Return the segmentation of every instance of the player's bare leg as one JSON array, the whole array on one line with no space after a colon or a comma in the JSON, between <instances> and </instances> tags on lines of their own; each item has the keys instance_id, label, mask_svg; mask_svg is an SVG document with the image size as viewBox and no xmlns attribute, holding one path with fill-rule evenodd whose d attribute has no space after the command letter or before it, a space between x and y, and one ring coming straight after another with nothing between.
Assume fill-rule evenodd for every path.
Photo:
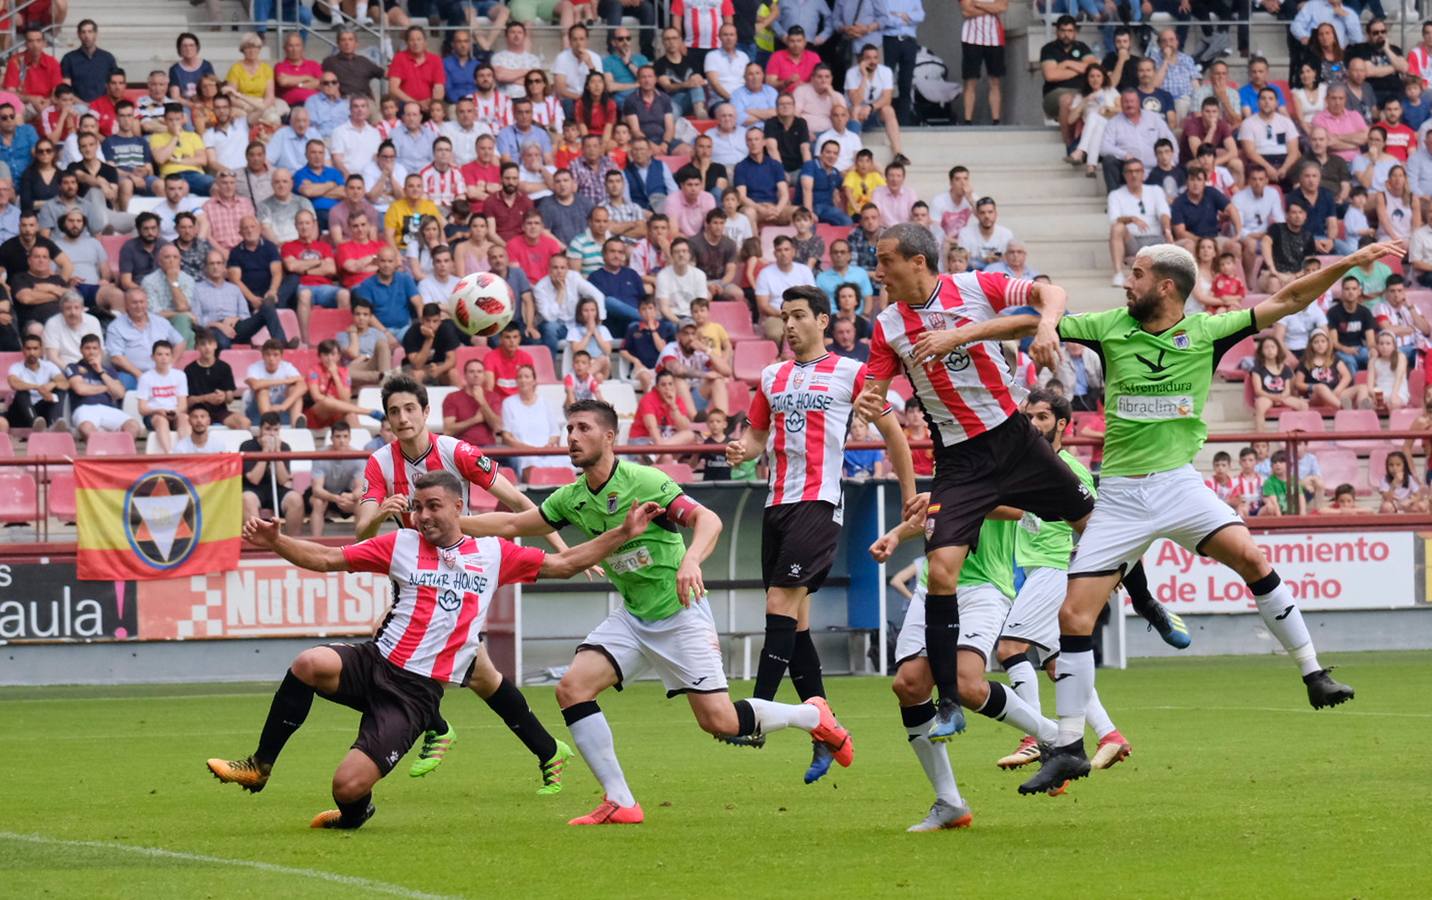
<instances>
[{"instance_id":1,"label":"player's bare leg","mask_svg":"<svg viewBox=\"0 0 1432 900\"><path fill-rule=\"evenodd\" d=\"M931 723L935 717L935 709L931 699L934 684L927 658L916 656L901 663L892 682L892 690L899 700L907 738L936 794L936 799L925 819L906 830L913 832L921 832L968 827L972 821L972 815L959 791L947 751L944 747L931 742L929 735Z\"/></svg>"},{"instance_id":2,"label":"player's bare leg","mask_svg":"<svg viewBox=\"0 0 1432 900\"><path fill-rule=\"evenodd\" d=\"M927 550L927 559L929 564L928 587L925 603L927 628L926 643L931 674L939 695L935 718L930 733L931 739L937 741L948 740L963 729L963 714L959 708L957 650L959 634L959 617L956 592L960 571L969 550L967 545L941 547Z\"/></svg>"},{"instance_id":3,"label":"player's bare leg","mask_svg":"<svg viewBox=\"0 0 1432 900\"><path fill-rule=\"evenodd\" d=\"M382 778L382 774L375 762L365 753L356 749L350 749L333 775L332 792L337 808L320 812L310 822L311 828L356 829L370 818L376 810L372 802L372 788Z\"/></svg>"},{"instance_id":4,"label":"player's bare leg","mask_svg":"<svg viewBox=\"0 0 1432 900\"><path fill-rule=\"evenodd\" d=\"M255 752L246 758L236 760L210 759L207 764L210 771L222 782L238 784L244 789L256 794L264 789L276 759L289 738L300 728L310 711L315 691L329 696L338 690L342 669L342 658L332 647L323 646L306 649L296 657L275 694Z\"/></svg>"},{"instance_id":5,"label":"player's bare leg","mask_svg":"<svg viewBox=\"0 0 1432 900\"><path fill-rule=\"evenodd\" d=\"M645 817L628 786L617 757L612 732L596 700L598 694L619 683L619 676L604 653L591 649L581 649L576 654L567 672L556 687L556 699L579 752L603 788L604 800L590 814L569 820L568 825L637 824Z\"/></svg>"},{"instance_id":6,"label":"player's bare leg","mask_svg":"<svg viewBox=\"0 0 1432 900\"><path fill-rule=\"evenodd\" d=\"M1264 624L1298 665L1307 690L1310 704L1316 709L1336 705L1354 698L1354 688L1338 682L1319 664L1313 642L1291 591L1281 580L1245 526L1235 525L1220 530L1206 539L1199 548L1201 552L1231 568L1245 581Z\"/></svg>"}]
</instances>

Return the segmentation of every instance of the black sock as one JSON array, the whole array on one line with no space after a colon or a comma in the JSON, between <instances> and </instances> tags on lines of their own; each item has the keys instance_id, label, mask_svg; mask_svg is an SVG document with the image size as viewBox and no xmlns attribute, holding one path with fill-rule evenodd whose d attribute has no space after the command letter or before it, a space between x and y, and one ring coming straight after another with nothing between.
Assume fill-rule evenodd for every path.
<instances>
[{"instance_id":1,"label":"black sock","mask_svg":"<svg viewBox=\"0 0 1432 900\"><path fill-rule=\"evenodd\" d=\"M1152 621L1153 611L1159 608L1160 604L1151 594L1142 561L1140 560L1124 574L1122 581L1123 585L1129 594L1133 610L1146 620Z\"/></svg>"},{"instance_id":2,"label":"black sock","mask_svg":"<svg viewBox=\"0 0 1432 900\"><path fill-rule=\"evenodd\" d=\"M425 730L434 732L440 735L444 734L448 731L450 726L441 713L439 708L434 711L434 716L429 722Z\"/></svg>"},{"instance_id":3,"label":"black sock","mask_svg":"<svg viewBox=\"0 0 1432 900\"><path fill-rule=\"evenodd\" d=\"M959 631L959 620L956 594L926 594L926 647L933 679L942 700L947 698L958 702L956 657Z\"/></svg>"},{"instance_id":4,"label":"black sock","mask_svg":"<svg viewBox=\"0 0 1432 900\"><path fill-rule=\"evenodd\" d=\"M757 726L756 717L753 709L747 700L740 700L733 703L738 719L738 736L748 736L754 734Z\"/></svg>"},{"instance_id":5,"label":"black sock","mask_svg":"<svg viewBox=\"0 0 1432 900\"><path fill-rule=\"evenodd\" d=\"M532 712L520 690L509 680L504 677L497 691L484 700L542 764L556 755L556 742Z\"/></svg>"},{"instance_id":6,"label":"black sock","mask_svg":"<svg viewBox=\"0 0 1432 900\"><path fill-rule=\"evenodd\" d=\"M793 684L802 702L812 698L825 696L820 660L809 629L795 632L795 642L790 664L790 673Z\"/></svg>"},{"instance_id":7,"label":"black sock","mask_svg":"<svg viewBox=\"0 0 1432 900\"><path fill-rule=\"evenodd\" d=\"M254 755L258 761L273 765L288 739L301 727L310 710L315 692L313 688L304 683L290 669L275 694Z\"/></svg>"},{"instance_id":8,"label":"black sock","mask_svg":"<svg viewBox=\"0 0 1432 900\"><path fill-rule=\"evenodd\" d=\"M357 828L363 824L368 806L373 798L370 792L357 800L347 803L335 800L341 814L340 827L347 828Z\"/></svg>"},{"instance_id":9,"label":"black sock","mask_svg":"<svg viewBox=\"0 0 1432 900\"><path fill-rule=\"evenodd\" d=\"M796 641L796 620L792 617L767 613L766 618L765 642L759 660L753 696L759 699L773 700L787 669L792 663Z\"/></svg>"}]
</instances>

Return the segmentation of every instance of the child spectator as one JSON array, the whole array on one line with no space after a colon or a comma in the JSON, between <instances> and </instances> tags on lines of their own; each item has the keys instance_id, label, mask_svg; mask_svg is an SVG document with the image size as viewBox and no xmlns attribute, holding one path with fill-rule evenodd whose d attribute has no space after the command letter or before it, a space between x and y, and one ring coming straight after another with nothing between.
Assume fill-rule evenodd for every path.
<instances>
[{"instance_id":1,"label":"child spectator","mask_svg":"<svg viewBox=\"0 0 1432 900\"><path fill-rule=\"evenodd\" d=\"M1357 506L1355 487L1351 484L1345 483L1336 486L1331 506L1320 510L1325 515L1342 515L1357 514L1364 511Z\"/></svg>"},{"instance_id":2,"label":"child spectator","mask_svg":"<svg viewBox=\"0 0 1432 900\"><path fill-rule=\"evenodd\" d=\"M1267 414L1272 408L1281 407L1296 410L1307 410L1308 402L1295 394L1292 383L1294 375L1293 370L1287 363L1287 354L1280 342L1272 336L1262 338L1257 342L1253 369L1251 375L1254 398L1253 404L1256 430L1265 430Z\"/></svg>"},{"instance_id":3,"label":"child spectator","mask_svg":"<svg viewBox=\"0 0 1432 900\"><path fill-rule=\"evenodd\" d=\"M1388 454L1385 464L1385 475L1377 487L1383 499L1379 511L1384 514L1393 513L1425 513L1428 507L1423 488L1411 475L1409 462L1406 454L1399 450Z\"/></svg>"},{"instance_id":4,"label":"child spectator","mask_svg":"<svg viewBox=\"0 0 1432 900\"><path fill-rule=\"evenodd\" d=\"M1294 393L1314 406L1338 409L1343 407L1345 398L1350 398L1354 407L1362 406L1367 393L1366 386L1354 384L1354 378L1344 362L1333 352L1331 341L1325 328L1314 330L1302 355L1293 385Z\"/></svg>"},{"instance_id":5,"label":"child spectator","mask_svg":"<svg viewBox=\"0 0 1432 900\"><path fill-rule=\"evenodd\" d=\"M572 370L564 376L563 382L566 395L566 404L569 405L579 400L599 399L599 382L592 371L592 357L586 350L577 350L572 355Z\"/></svg>"},{"instance_id":6,"label":"child spectator","mask_svg":"<svg viewBox=\"0 0 1432 900\"><path fill-rule=\"evenodd\" d=\"M1263 478L1257 472L1255 468L1257 460L1256 453L1252 447L1244 447L1239 454L1240 471L1235 480L1235 484L1230 502L1242 517L1257 516L1262 504L1262 488Z\"/></svg>"},{"instance_id":7,"label":"child spectator","mask_svg":"<svg viewBox=\"0 0 1432 900\"><path fill-rule=\"evenodd\" d=\"M1369 365L1369 385L1372 395L1364 404L1383 412L1403 408L1408 404L1407 359L1398 349L1395 336L1385 329L1377 334L1374 356Z\"/></svg>"},{"instance_id":8,"label":"child spectator","mask_svg":"<svg viewBox=\"0 0 1432 900\"><path fill-rule=\"evenodd\" d=\"M589 297L579 300L576 312L576 324L568 333L567 342L574 352L572 359L573 372L576 371L578 352L587 356L587 375L599 381L609 379L611 370L610 360L613 338L606 326L601 323L600 312L595 301Z\"/></svg>"},{"instance_id":9,"label":"child spectator","mask_svg":"<svg viewBox=\"0 0 1432 900\"><path fill-rule=\"evenodd\" d=\"M1236 484L1231 474L1232 460L1230 454L1225 451L1218 451L1213 458L1213 471L1212 476L1204 482L1220 499L1232 506L1237 507L1237 499L1234 492Z\"/></svg>"},{"instance_id":10,"label":"child spectator","mask_svg":"<svg viewBox=\"0 0 1432 900\"><path fill-rule=\"evenodd\" d=\"M1264 501L1258 515L1272 517L1291 514L1292 510L1288 494L1289 488L1287 480L1287 456L1285 451L1279 450L1271 456L1271 474L1264 480L1261 492Z\"/></svg>"},{"instance_id":11,"label":"child spectator","mask_svg":"<svg viewBox=\"0 0 1432 900\"><path fill-rule=\"evenodd\" d=\"M853 217L857 216L867 203L873 202L873 196L876 189L886 185L886 179L875 166L873 152L868 149L862 149L856 153L854 166L844 175L843 184L846 194L848 213Z\"/></svg>"},{"instance_id":12,"label":"child spectator","mask_svg":"<svg viewBox=\"0 0 1432 900\"><path fill-rule=\"evenodd\" d=\"M793 240L795 245L795 259L809 267L813 273L819 271L821 260L825 253L824 239L814 232L815 219L811 211L803 207L797 207L793 212L791 222L795 229Z\"/></svg>"},{"instance_id":13,"label":"child spectator","mask_svg":"<svg viewBox=\"0 0 1432 900\"><path fill-rule=\"evenodd\" d=\"M1226 310L1241 309L1247 290L1240 273L1241 268L1236 257L1231 253L1223 253L1218 258L1217 269L1212 285L1212 293L1214 298L1222 303Z\"/></svg>"},{"instance_id":14,"label":"child spectator","mask_svg":"<svg viewBox=\"0 0 1432 900\"><path fill-rule=\"evenodd\" d=\"M1344 214L1343 221L1346 233L1346 239L1356 244L1364 238L1370 238L1375 239L1377 230L1370 225L1366 212L1368 200L1367 189L1360 185L1353 187L1349 196L1347 209Z\"/></svg>"},{"instance_id":15,"label":"child spectator","mask_svg":"<svg viewBox=\"0 0 1432 900\"><path fill-rule=\"evenodd\" d=\"M732 467L724 452L702 455L699 461L703 481L731 481ZM706 422L707 434L702 443L706 445L723 448L729 443L727 432L729 421L726 411L714 409L708 413Z\"/></svg>"},{"instance_id":16,"label":"child spectator","mask_svg":"<svg viewBox=\"0 0 1432 900\"><path fill-rule=\"evenodd\" d=\"M879 449L851 450L847 449L844 453L843 462L843 477L860 479L881 477L884 473L884 455ZM871 440L867 424L859 420L852 420L848 440L852 442L863 442Z\"/></svg>"},{"instance_id":17,"label":"child spectator","mask_svg":"<svg viewBox=\"0 0 1432 900\"><path fill-rule=\"evenodd\" d=\"M188 383L184 374L172 368L174 347L167 340L156 341L151 355L155 366L140 377L137 389L139 413L149 425L163 452L172 452L174 445L174 431L182 439L190 433L187 412Z\"/></svg>"}]
</instances>

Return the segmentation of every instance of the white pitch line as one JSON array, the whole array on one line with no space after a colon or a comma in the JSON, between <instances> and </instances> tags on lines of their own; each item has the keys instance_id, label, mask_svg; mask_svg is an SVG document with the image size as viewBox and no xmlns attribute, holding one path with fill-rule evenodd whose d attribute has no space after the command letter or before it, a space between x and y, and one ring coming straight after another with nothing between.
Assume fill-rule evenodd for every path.
<instances>
[{"instance_id":1,"label":"white pitch line","mask_svg":"<svg viewBox=\"0 0 1432 900\"><path fill-rule=\"evenodd\" d=\"M398 885L319 870L285 866L257 861L237 859L110 842L70 840L54 838L38 835L0 831L0 839L46 846L128 853L134 855L196 863L245 868L273 874L303 877L365 890L373 893L422 900L452 900L447 896L422 892Z\"/></svg>"},{"instance_id":2,"label":"white pitch line","mask_svg":"<svg viewBox=\"0 0 1432 900\"><path fill-rule=\"evenodd\" d=\"M272 696L272 692L256 691L244 691L246 692L213 693L174 695L96 696L74 697L38 697L7 699L0 697L0 707L7 704L30 703L90 702L109 703L117 700L164 701L205 700L235 698L246 698L262 696Z\"/></svg>"},{"instance_id":3,"label":"white pitch line","mask_svg":"<svg viewBox=\"0 0 1432 900\"><path fill-rule=\"evenodd\" d=\"M1307 708L1253 707L1223 706L1191 706L1157 705L1155 706L1142 706L1120 707L1122 709L1133 711L1225 712L1253 712L1268 713L1321 714L1329 716L1380 717L1420 719L1432 719L1432 713L1373 711L1334 708L1326 711Z\"/></svg>"}]
</instances>

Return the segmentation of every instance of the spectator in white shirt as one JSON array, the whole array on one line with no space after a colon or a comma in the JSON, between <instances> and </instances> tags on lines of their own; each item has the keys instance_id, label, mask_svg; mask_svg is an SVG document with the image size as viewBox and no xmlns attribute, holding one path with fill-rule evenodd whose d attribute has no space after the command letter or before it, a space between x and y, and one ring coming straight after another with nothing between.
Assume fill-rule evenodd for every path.
<instances>
[{"instance_id":1,"label":"spectator in white shirt","mask_svg":"<svg viewBox=\"0 0 1432 900\"><path fill-rule=\"evenodd\" d=\"M1300 156L1297 128L1289 117L1278 111L1278 96L1272 87L1265 87L1258 92L1258 111L1244 120L1238 130L1239 144L1250 168L1261 167L1266 171L1272 183L1282 183L1297 166Z\"/></svg>"},{"instance_id":2,"label":"spectator in white shirt","mask_svg":"<svg viewBox=\"0 0 1432 900\"><path fill-rule=\"evenodd\" d=\"M844 81L845 92L851 106L853 121L863 130L879 122L883 124L893 155L897 159L902 156L899 126L893 102L894 78L892 70L880 62L880 48L874 44L867 44L860 52L856 65L849 68Z\"/></svg>"},{"instance_id":3,"label":"spectator in white shirt","mask_svg":"<svg viewBox=\"0 0 1432 900\"><path fill-rule=\"evenodd\" d=\"M25 335L22 343L23 357L11 365L7 374L8 386L14 393L5 417L12 428L30 428L40 432L52 425L63 426L60 420L64 413L64 390L69 385L60 368L42 355L42 338L34 333Z\"/></svg>"},{"instance_id":4,"label":"spectator in white shirt","mask_svg":"<svg viewBox=\"0 0 1432 900\"><path fill-rule=\"evenodd\" d=\"M731 103L722 103L716 110L717 127L705 133L712 142L712 159L726 168L727 173L732 173L736 165L747 156L745 130L738 127L736 107Z\"/></svg>"},{"instance_id":5,"label":"spectator in white shirt","mask_svg":"<svg viewBox=\"0 0 1432 900\"><path fill-rule=\"evenodd\" d=\"M424 303L435 303L444 307L455 290L460 279L454 273L454 264L451 249L445 245L439 245L431 250L432 272L418 283L419 294Z\"/></svg>"},{"instance_id":6,"label":"spectator in white shirt","mask_svg":"<svg viewBox=\"0 0 1432 900\"><path fill-rule=\"evenodd\" d=\"M796 248L793 240L787 235L779 235L774 240L775 263L761 268L755 288L757 308L760 316L762 328L767 338L780 344L784 336L784 325L780 313L784 293L787 288L815 284L815 278L809 266L795 260Z\"/></svg>"},{"instance_id":7,"label":"spectator in white shirt","mask_svg":"<svg viewBox=\"0 0 1432 900\"><path fill-rule=\"evenodd\" d=\"M978 199L975 208L975 220L968 223L958 236L958 244L969 252L972 267L980 271L1001 259L1009 243L1014 237L1011 230L997 223L998 213L995 201L990 196Z\"/></svg>"},{"instance_id":8,"label":"spectator in white shirt","mask_svg":"<svg viewBox=\"0 0 1432 900\"><path fill-rule=\"evenodd\" d=\"M854 163L855 155L864 147L859 133L849 128L851 117L850 111L842 102L832 108L830 115L832 127L818 135L812 143L814 147L822 147L828 141L835 141L840 145L841 151L835 166L843 173L849 170Z\"/></svg>"},{"instance_id":9,"label":"spectator in white shirt","mask_svg":"<svg viewBox=\"0 0 1432 900\"><path fill-rule=\"evenodd\" d=\"M560 447L565 422L557 412L537 395L537 377L533 366L521 365L517 371L518 392L504 399L500 409L503 429L497 434L506 446L518 448ZM562 455L510 457L506 460L519 475L528 467L565 467L569 465Z\"/></svg>"},{"instance_id":10,"label":"spectator in white shirt","mask_svg":"<svg viewBox=\"0 0 1432 900\"><path fill-rule=\"evenodd\" d=\"M154 367L140 377L136 391L139 413L149 425L162 450L167 453L173 451L175 431L180 438L187 436L189 429L187 410L188 383L186 374L173 368L173 346L167 341L155 342L152 354Z\"/></svg>"},{"instance_id":11,"label":"spectator in white shirt","mask_svg":"<svg viewBox=\"0 0 1432 900\"><path fill-rule=\"evenodd\" d=\"M549 273L534 285L533 292L537 313L542 325L553 326L541 328L542 339L556 358L560 353L560 342L576 325L577 305L582 298L590 298L597 303L603 321L606 317L604 295L579 274L571 271L569 257L559 252L550 258L548 264Z\"/></svg>"},{"instance_id":12,"label":"spectator in white shirt","mask_svg":"<svg viewBox=\"0 0 1432 900\"><path fill-rule=\"evenodd\" d=\"M561 51L557 56L552 67L555 83L555 93L565 103L573 103L580 98L589 72L603 72L601 57L596 52L588 48L589 33L586 25L574 24L568 30L568 48Z\"/></svg>"},{"instance_id":13,"label":"spectator in white shirt","mask_svg":"<svg viewBox=\"0 0 1432 900\"><path fill-rule=\"evenodd\" d=\"M81 342L86 335L92 334L103 337L104 331L96 317L86 312L82 296L73 289L61 296L59 313L49 318L44 324L42 337L45 357L61 369L81 359Z\"/></svg>"},{"instance_id":14,"label":"spectator in white shirt","mask_svg":"<svg viewBox=\"0 0 1432 900\"><path fill-rule=\"evenodd\" d=\"M693 264L692 248L688 239L683 237L671 242L670 263L657 274L655 293L659 309L663 318L674 322L689 317L691 302L698 297L708 297L707 277L701 269Z\"/></svg>"},{"instance_id":15,"label":"spectator in white shirt","mask_svg":"<svg viewBox=\"0 0 1432 900\"><path fill-rule=\"evenodd\" d=\"M1247 186L1233 195L1231 201L1238 210L1243 225L1239 237L1242 244L1246 283L1253 284L1252 271L1255 261L1261 257L1261 240L1272 224L1286 221L1281 193L1277 188L1269 186L1269 177L1266 169L1256 165L1249 168Z\"/></svg>"},{"instance_id":16,"label":"spectator in white shirt","mask_svg":"<svg viewBox=\"0 0 1432 900\"><path fill-rule=\"evenodd\" d=\"M1135 256L1142 248L1165 242L1172 242L1171 213L1164 191L1160 187L1145 185L1145 165L1135 158L1124 163L1122 175L1125 185L1109 193L1107 201L1110 226L1110 256L1114 286L1121 287L1125 284L1124 264L1126 259Z\"/></svg>"}]
</instances>

